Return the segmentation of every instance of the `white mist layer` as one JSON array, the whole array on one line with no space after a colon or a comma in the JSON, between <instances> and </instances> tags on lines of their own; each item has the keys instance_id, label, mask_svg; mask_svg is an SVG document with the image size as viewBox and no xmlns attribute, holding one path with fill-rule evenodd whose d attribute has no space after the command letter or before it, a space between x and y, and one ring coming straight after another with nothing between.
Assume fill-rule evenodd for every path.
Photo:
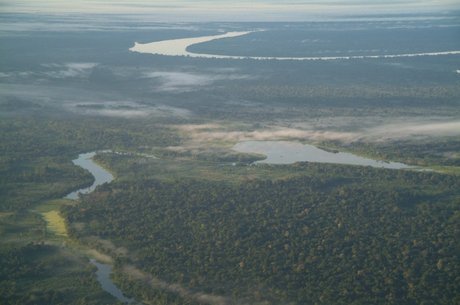
<instances>
[{"instance_id":1,"label":"white mist layer","mask_svg":"<svg viewBox=\"0 0 460 305\"><path fill-rule=\"evenodd\" d=\"M244 56L222 55L196 53L188 52L187 48L193 45L211 41L224 38L229 38L241 36L249 34L255 31L248 31L244 32L229 32L224 34L218 35L168 40L142 44L135 42L134 46L128 50L134 52L158 55L173 56L184 56L196 58L232 59L243 59L266 60L298 60L303 61L307 60L311 61L322 60L337 60L360 59L372 59L393 58L410 57L429 56L452 55L456 55L460 54L460 50L436 52L413 53L397 54L375 55L334 56L299 57L279 57L275 56L271 57L261 56Z\"/></svg>"}]
</instances>

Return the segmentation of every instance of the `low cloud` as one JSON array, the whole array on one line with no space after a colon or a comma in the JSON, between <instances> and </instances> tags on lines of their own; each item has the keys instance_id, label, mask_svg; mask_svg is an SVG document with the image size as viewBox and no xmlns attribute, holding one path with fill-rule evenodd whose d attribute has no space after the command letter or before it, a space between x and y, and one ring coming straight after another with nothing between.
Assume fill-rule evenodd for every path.
<instances>
[{"instance_id":1,"label":"low cloud","mask_svg":"<svg viewBox=\"0 0 460 305\"><path fill-rule=\"evenodd\" d=\"M5 18L0 21L0 36L9 35L17 35L26 32L81 32L104 31L109 32L118 31L147 30L151 31L158 30L176 30L197 31L201 29L201 26L194 24L186 24L182 22L172 23L170 20L163 23L156 21L152 21L151 15L147 14L138 14L134 17L130 17L126 15L115 18L109 15L80 14L76 15L59 14L53 15L38 15L35 13L29 18L17 18L13 19ZM56 6L57 2L52 5ZM131 22L126 21L135 21L135 23Z\"/></svg>"},{"instance_id":2,"label":"low cloud","mask_svg":"<svg viewBox=\"0 0 460 305\"><path fill-rule=\"evenodd\" d=\"M188 91L194 88L209 85L213 83L214 79L209 75L191 73L181 72L150 72L145 74L145 78L156 78L160 80L161 84L158 89L161 91Z\"/></svg>"},{"instance_id":3,"label":"low cloud","mask_svg":"<svg viewBox=\"0 0 460 305\"><path fill-rule=\"evenodd\" d=\"M11 72L1 72L0 74L0 78L11 79L22 79L30 77L36 77L40 75L39 73L32 71L13 71Z\"/></svg>"},{"instance_id":4,"label":"low cloud","mask_svg":"<svg viewBox=\"0 0 460 305\"><path fill-rule=\"evenodd\" d=\"M460 136L460 121L436 122L425 122L415 121L413 122L384 124L366 129L358 130L351 132L346 132L330 130L321 130L277 127L273 127L261 130L245 131L229 131L223 126L216 124L183 125L178 127L181 131L188 133L190 138L194 143L211 142L217 141L236 142L254 140L264 141L265 140L295 140L328 141L339 141L345 143L349 143L358 141L371 142L418 139L422 137Z\"/></svg>"},{"instance_id":5,"label":"low cloud","mask_svg":"<svg viewBox=\"0 0 460 305\"><path fill-rule=\"evenodd\" d=\"M387 141L405 139L409 139L415 137L451 136L460 136L460 121L450 121L446 122L412 122L388 124L375 127L363 132L359 139L367 141Z\"/></svg>"},{"instance_id":6,"label":"low cloud","mask_svg":"<svg viewBox=\"0 0 460 305\"><path fill-rule=\"evenodd\" d=\"M213 130L221 128L222 127L218 124L188 124L184 125L180 125L179 129L183 131L190 132L201 131L209 129L209 130Z\"/></svg>"},{"instance_id":7,"label":"low cloud","mask_svg":"<svg viewBox=\"0 0 460 305\"><path fill-rule=\"evenodd\" d=\"M0 78L19 79L31 78L36 79L50 78L54 79L77 78L85 78L89 76L94 68L98 65L97 63L81 62L75 62L73 63L65 63L61 64L57 63L49 63L41 65L42 69L38 71L22 71L0 72Z\"/></svg>"},{"instance_id":8,"label":"low cloud","mask_svg":"<svg viewBox=\"0 0 460 305\"><path fill-rule=\"evenodd\" d=\"M304 130L292 128L274 128L266 130L244 131L229 131L221 130L221 126L214 124L206 124L202 125L188 125L180 126L179 129L190 133L192 140L200 142L226 141L235 142L253 140L275 140L298 139L325 140L332 140L351 141L359 136L355 133L347 132L323 131Z\"/></svg>"},{"instance_id":9,"label":"low cloud","mask_svg":"<svg viewBox=\"0 0 460 305\"><path fill-rule=\"evenodd\" d=\"M133 279L140 280L149 285L154 289L159 289L163 290L177 294L182 297L187 299L191 299L201 303L213 305L226 305L232 303L227 298L217 295L210 294L197 292L194 292L186 288L179 284L172 283L168 283L147 273L132 265L124 265L123 268L123 272L127 274Z\"/></svg>"},{"instance_id":10,"label":"low cloud","mask_svg":"<svg viewBox=\"0 0 460 305\"><path fill-rule=\"evenodd\" d=\"M85 1L81 0L69 1L38 1L27 0L23 1L5 1L2 8L4 13L30 13L45 12L49 14L59 14L79 13L88 15L89 13L104 14L131 14L135 16L142 14L149 15L153 19L159 21L220 21L224 20L245 21L302 21L309 20L319 15L323 16L373 14L405 13L443 11L458 8L458 0L424 0L414 1L410 0L382 1L360 0L355 1L333 0L272 1L268 0L256 1L206 1L202 0L188 1L173 0L169 1L127 1L123 0L101 1Z\"/></svg>"},{"instance_id":11,"label":"low cloud","mask_svg":"<svg viewBox=\"0 0 460 305\"><path fill-rule=\"evenodd\" d=\"M160 91L171 92L184 92L196 90L213 84L219 81L230 80L247 79L251 78L248 75L233 73L200 73L173 71L155 71L153 72L145 72L143 75L144 78L150 78L159 80L160 84L156 89Z\"/></svg>"},{"instance_id":12,"label":"low cloud","mask_svg":"<svg viewBox=\"0 0 460 305\"><path fill-rule=\"evenodd\" d=\"M52 78L76 78L87 77L92 73L93 68L97 66L97 63L87 63L84 62L80 63L76 63L54 64L45 64L42 66L53 70L44 72L43 74Z\"/></svg>"},{"instance_id":13,"label":"low cloud","mask_svg":"<svg viewBox=\"0 0 460 305\"><path fill-rule=\"evenodd\" d=\"M120 117L131 118L151 116L170 117L187 117L191 115L190 111L185 109L163 105L148 105L127 101L105 101L107 102L89 103L82 103L72 104L67 108L71 111L81 114L99 116Z\"/></svg>"}]
</instances>

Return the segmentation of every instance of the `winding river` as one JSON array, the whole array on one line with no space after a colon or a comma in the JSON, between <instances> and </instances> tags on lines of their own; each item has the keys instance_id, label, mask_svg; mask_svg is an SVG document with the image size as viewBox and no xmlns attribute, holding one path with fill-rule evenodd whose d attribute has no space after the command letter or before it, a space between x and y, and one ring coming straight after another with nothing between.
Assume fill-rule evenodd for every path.
<instances>
[{"instance_id":1,"label":"winding river","mask_svg":"<svg viewBox=\"0 0 460 305\"><path fill-rule=\"evenodd\" d=\"M78 158L72 161L76 165L89 171L93 175L95 180L91 186L80 189L73 192L64 197L66 199L78 200L79 196L79 193L86 194L94 191L97 186L111 182L114 178L112 174L91 159L96 155L96 152L90 152L88 153L79 154ZM126 304L133 303L135 300L127 298L117 286L113 282L110 277L112 270L112 266L108 264L104 264L99 262L94 259L89 260L97 269L96 274L97 280L101 285L102 289L112 295L119 301Z\"/></svg>"},{"instance_id":2,"label":"winding river","mask_svg":"<svg viewBox=\"0 0 460 305\"><path fill-rule=\"evenodd\" d=\"M65 198L67 199L78 200L78 193L85 194L92 192L96 187L105 183L109 183L114 179L113 175L102 167L95 163L92 159L96 154L96 152L90 152L88 153L80 154L77 159L73 160L73 164L89 171L93 175L95 180L91 186L80 189L68 194Z\"/></svg>"},{"instance_id":3,"label":"winding river","mask_svg":"<svg viewBox=\"0 0 460 305\"><path fill-rule=\"evenodd\" d=\"M253 31L246 31L242 32L229 32L224 34L189 38L165 40L148 43L141 43L135 42L133 47L128 50L134 52L158 55L173 56L184 56L198 58L234 59L274 60L288 60L311 61L324 60L322 61L337 60L362 59L400 58L405 57L433 56L448 55L455 55L460 54L460 50L456 50L437 52L411 53L399 54L364 55L336 56L293 57L279 57L275 56L271 57L263 56L242 56L224 55L210 54L194 53L187 51L187 47L197 44L211 41L219 39L236 37L245 35L255 32Z\"/></svg>"},{"instance_id":4,"label":"winding river","mask_svg":"<svg viewBox=\"0 0 460 305\"><path fill-rule=\"evenodd\" d=\"M338 152L330 152L323 150L311 145L305 145L297 142L281 141L247 141L236 144L233 148L237 152L265 154L267 158L255 163L285 164L289 164L301 161L333 163L358 165L396 169L401 169L414 168L403 163L379 161L354 155L350 153ZM94 191L97 186L110 182L115 178L112 174L92 160L97 152L81 153L76 160L71 161L76 165L87 170L93 175L95 179L92 185L75 191L64 197L67 199L78 200L79 193L86 194ZM112 266L92 259L90 261L97 269L96 274L97 280L101 285L102 289L112 295L119 301L128 305L136 301L126 297L123 293L113 282L110 277L112 270Z\"/></svg>"},{"instance_id":5,"label":"winding river","mask_svg":"<svg viewBox=\"0 0 460 305\"><path fill-rule=\"evenodd\" d=\"M134 302L134 300L129 298L125 297L122 292L111 280L110 276L112 272L112 268L110 265L101 263L96 261L95 259L91 259L90 262L97 267L96 275L98 281L101 285L102 289L106 291L116 298L120 301L127 304Z\"/></svg>"}]
</instances>

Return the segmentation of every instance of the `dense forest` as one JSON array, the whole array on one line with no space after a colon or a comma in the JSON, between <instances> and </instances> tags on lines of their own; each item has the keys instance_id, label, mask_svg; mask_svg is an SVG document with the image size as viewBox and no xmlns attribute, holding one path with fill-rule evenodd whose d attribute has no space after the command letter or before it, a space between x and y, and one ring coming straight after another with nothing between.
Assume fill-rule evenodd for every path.
<instances>
[{"instance_id":1,"label":"dense forest","mask_svg":"<svg viewBox=\"0 0 460 305\"><path fill-rule=\"evenodd\" d=\"M131 121L126 121L110 119L80 118L61 116L42 118L27 116L1 118L0 123L1 134L0 149L0 211L13 211L28 207L46 199L58 198L81 186L90 184L93 178L89 173L74 165L69 161L80 153L99 149L115 149L140 148L141 146L172 145L180 142L180 138L170 131L160 127L157 122L153 123L145 121L144 124L135 124Z\"/></svg>"},{"instance_id":2,"label":"dense forest","mask_svg":"<svg viewBox=\"0 0 460 305\"><path fill-rule=\"evenodd\" d=\"M100 305L106 305L115 304L111 296L100 290L99 283L95 280L93 267L70 253L68 250L41 243L30 243L22 246L3 245L0 249L0 286L1 304L8 305L43 305L49 304Z\"/></svg>"},{"instance_id":3,"label":"dense forest","mask_svg":"<svg viewBox=\"0 0 460 305\"><path fill-rule=\"evenodd\" d=\"M84 255L75 255L66 246L45 242L50 235L35 208L45 201L61 197L71 190L92 183L92 175L69 162L79 152L103 149L139 152L126 154L100 153L94 159L117 175L117 180L83 197L78 205L66 204L62 206L71 240L111 256L116 264L114 278L123 291L146 303L161 304L210 304L203 294L226 304L285 304L454 304L459 301L459 221L460 181L458 175L443 174L432 171L407 171L375 169L366 167L304 163L282 166L249 164L262 156L238 154L223 147L193 151L173 151L167 147L182 144L185 136L163 122L65 117L32 118L27 115L1 120L2 128L11 132L2 134L0 232L2 236L1 287L8 304L113 304L113 298L101 291L94 277L94 268L89 265ZM324 142L327 147L344 147L379 157L407 160L414 164L458 165L456 159L444 154L457 150L458 142L453 137L434 142L402 143L397 146L386 143L353 143L345 147L333 142ZM159 158L147 158L141 154L154 154ZM169 289L170 285L178 285L179 289Z\"/></svg>"},{"instance_id":4,"label":"dense forest","mask_svg":"<svg viewBox=\"0 0 460 305\"><path fill-rule=\"evenodd\" d=\"M151 16L127 15L31 13L1 13L0 50L0 305L117 305L117 299L101 286L91 259L113 267L112 279L126 297L137 301L132 304L165 305L239 305L460 304L460 101L459 55L300 61L175 57L129 52L132 44L220 34L235 31L256 31L247 35L189 46L189 51L234 54L297 56L318 55L397 54L459 50L459 11L438 14L372 15L340 20L296 22L160 22ZM394 170L334 164L302 163L287 165L253 164L265 155L237 153L231 147L246 140L290 141L318 146L330 152L349 152L376 160L402 162L420 169ZM116 179L75 200L62 198L69 193L91 185L97 178L72 162L82 153L97 152L93 160Z\"/></svg>"},{"instance_id":5,"label":"dense forest","mask_svg":"<svg viewBox=\"0 0 460 305\"><path fill-rule=\"evenodd\" d=\"M302 163L291 166L293 171L303 171L303 176L279 180L266 179L236 184L193 179L185 179L169 182L151 180L124 181L99 188L98 192L84 197L79 206L67 208L65 212L73 237L84 240L93 235L99 238L112 240L117 246L127 249L130 254L119 256L119 267L129 262L155 277L170 283L178 283L190 290L225 296L229 303L254 303L267 301L273 304L293 303L298 304L454 304L459 302L459 219L460 181L457 177L427 172L414 172ZM139 284L125 284L127 289L139 290Z\"/></svg>"},{"instance_id":6,"label":"dense forest","mask_svg":"<svg viewBox=\"0 0 460 305\"><path fill-rule=\"evenodd\" d=\"M155 125L134 126L128 121L123 124L120 120L80 119L69 117L55 116L45 117L16 116L11 118L3 117L0 121L1 136L0 147L0 285L1 304L7 305L68 304L82 305L91 304L116 304L114 298L102 290L94 275L95 267L89 264L87 256L81 249L76 249L69 245L70 240L56 239L53 233L48 230L42 215L37 210L38 206L45 204L50 200L59 198L76 189L91 184L94 178L90 173L72 164L71 160L80 152L105 148L120 149L148 144L175 143L179 138L166 131L162 131ZM153 135L146 131L150 129L156 130Z\"/></svg>"}]
</instances>

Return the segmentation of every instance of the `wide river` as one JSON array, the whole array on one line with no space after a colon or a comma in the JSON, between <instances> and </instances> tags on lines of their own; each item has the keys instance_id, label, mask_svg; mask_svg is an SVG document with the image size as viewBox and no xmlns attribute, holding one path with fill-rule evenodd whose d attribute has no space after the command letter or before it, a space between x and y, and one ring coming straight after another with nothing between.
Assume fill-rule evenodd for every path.
<instances>
[{"instance_id":1,"label":"wide river","mask_svg":"<svg viewBox=\"0 0 460 305\"><path fill-rule=\"evenodd\" d=\"M97 186L111 182L114 178L112 174L91 159L96 155L96 152L90 152L88 153L80 154L77 159L72 161L75 165L79 166L89 171L93 175L95 180L91 186L80 189L73 192L63 198L76 200L79 198L78 193L86 194L94 191ZM96 274L98 282L101 284L102 289L109 293L122 303L131 303L135 300L125 297L121 290L114 284L110 277L112 270L112 266L107 264L100 263L93 259L89 260L97 269Z\"/></svg>"},{"instance_id":2,"label":"wide river","mask_svg":"<svg viewBox=\"0 0 460 305\"><path fill-rule=\"evenodd\" d=\"M380 168L397 169L408 169L413 167L402 163L381 161L367 158L344 152L331 152L323 150L312 145L304 144L298 142L284 141L246 141L235 144L233 150L244 153L255 153L265 155L266 159L254 163L285 164L291 164L297 162L309 162L328 163L353 165L368 166Z\"/></svg>"},{"instance_id":3,"label":"wide river","mask_svg":"<svg viewBox=\"0 0 460 305\"><path fill-rule=\"evenodd\" d=\"M219 39L236 37L246 35L255 31L245 31L243 32L230 32L223 34L208 36L166 40L147 43L141 43L135 42L133 47L128 50L134 52L158 55L173 56L183 56L199 58L235 59L275 60L299 60L303 61L308 60L336 60L359 59L368 59L391 58L427 56L451 55L460 54L459 50L439 52L411 53L399 54L365 55L337 56L296 57L292 57L242 56L223 55L211 54L194 53L187 51L187 47L197 44L211 41Z\"/></svg>"}]
</instances>

